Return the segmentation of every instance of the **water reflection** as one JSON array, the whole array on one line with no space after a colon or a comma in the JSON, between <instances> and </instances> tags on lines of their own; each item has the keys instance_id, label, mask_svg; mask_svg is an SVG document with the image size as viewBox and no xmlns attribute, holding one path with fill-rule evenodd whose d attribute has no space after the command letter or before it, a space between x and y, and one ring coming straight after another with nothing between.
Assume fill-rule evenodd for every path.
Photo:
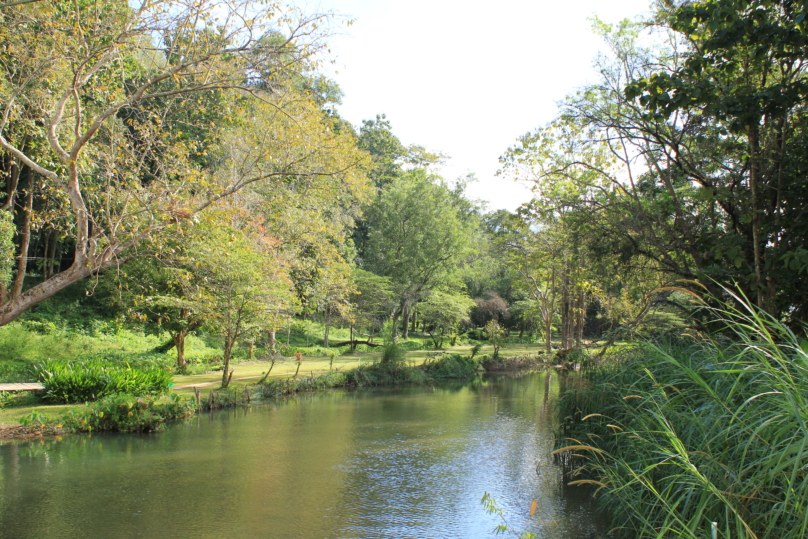
<instances>
[{"instance_id":1,"label":"water reflection","mask_svg":"<svg viewBox=\"0 0 808 539\"><path fill-rule=\"evenodd\" d=\"M200 416L157 435L67 437L63 441L27 442L0 446L0 538L100 538L167 537L220 538L224 537L315 538L493 537L492 528L500 522L483 511L479 500L488 491L504 510L511 527L555 539L588 537L596 530L586 497L565 494L557 469L548 457L552 448L552 395L558 388L549 373L479 382L471 386L332 393L305 396L286 402ZM538 514L530 520L528 512L532 499L538 499Z\"/></svg>"}]
</instances>

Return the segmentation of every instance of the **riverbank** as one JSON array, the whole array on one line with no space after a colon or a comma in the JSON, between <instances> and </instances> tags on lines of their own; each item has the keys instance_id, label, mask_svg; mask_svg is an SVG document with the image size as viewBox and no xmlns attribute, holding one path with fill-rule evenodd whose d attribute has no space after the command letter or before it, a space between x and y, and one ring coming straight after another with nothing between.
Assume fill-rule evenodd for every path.
<instances>
[{"instance_id":1,"label":"riverbank","mask_svg":"<svg viewBox=\"0 0 808 539\"><path fill-rule=\"evenodd\" d=\"M559 406L560 426L556 444L557 456L567 472L567 482L595 484L599 507L610 516L617 537L708 537L714 522L718 537L738 539L805 539L808 531L808 344L777 320L750 307L744 313L737 310L713 311L723 331L707 338L684 337L664 342L640 344L601 366L562 378Z\"/></svg>"},{"instance_id":2,"label":"riverbank","mask_svg":"<svg viewBox=\"0 0 808 539\"><path fill-rule=\"evenodd\" d=\"M183 398L197 398L197 392L204 392L204 399L200 398L200 404L205 406L211 394L222 396L215 406L220 406L219 402L234 402L238 399L224 395L244 395L245 387L253 394L251 398L280 396L297 392L342 387L358 387L372 385L420 384L432 379L457 377L466 378L478 369L481 361L491 363L492 346L477 346L473 365L458 360L472 355L472 345L461 345L442 351L417 350L404 352L394 365L380 366L379 353L364 352L334 357L305 357L300 365L294 358L285 358L272 363L268 361L243 361L234 365L235 372L229 392L218 390L221 380L221 371L213 371L201 374L189 374L174 375L171 394ZM22 430L28 429L27 436L47 435L52 424L66 414L82 414L88 407L84 404L48 404L33 402L29 405L0 408L0 440L17 439L23 434ZM541 345L533 344L510 344L502 353L508 357L522 358L535 357ZM272 368L265 384L255 384ZM157 404L168 402L168 397L157 400ZM21 431L20 418L26 423ZM524 358L518 362L524 367Z\"/></svg>"}]
</instances>

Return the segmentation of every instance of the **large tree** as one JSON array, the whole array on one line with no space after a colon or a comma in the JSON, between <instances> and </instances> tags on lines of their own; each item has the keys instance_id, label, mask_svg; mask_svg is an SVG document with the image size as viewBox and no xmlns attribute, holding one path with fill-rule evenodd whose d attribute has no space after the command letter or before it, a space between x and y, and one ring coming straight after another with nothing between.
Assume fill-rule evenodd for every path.
<instances>
[{"instance_id":1,"label":"large tree","mask_svg":"<svg viewBox=\"0 0 808 539\"><path fill-rule=\"evenodd\" d=\"M612 251L628 259L636 255L652 261L657 270L714 287L713 280L739 284L760 307L778 315L804 319L808 313L808 296L801 281L808 265L807 234L803 209L808 205L805 161L807 88L804 73L808 41L804 28L807 7L800 3L785 1L710 0L701 2L662 2L652 25L599 26L613 53L599 59L600 81L566 100L558 120L525 136L504 157L507 166L520 178L531 180L540 197L553 190L553 198L588 215L591 234ZM663 29L658 35L668 41L650 47L641 47L638 35L646 29ZM573 187L559 194L559 184Z\"/></svg>"},{"instance_id":2,"label":"large tree","mask_svg":"<svg viewBox=\"0 0 808 539\"><path fill-rule=\"evenodd\" d=\"M405 337L408 330L408 323L413 307L439 285L459 283L462 275L459 269L476 247L474 240L480 224L474 212L464 213L467 202L460 192L452 190L437 177L428 175L424 169L415 169L392 181L369 207L367 211L368 240L365 255L367 269L391 279L398 297L398 306L394 314L394 321L402 316Z\"/></svg>"},{"instance_id":3,"label":"large tree","mask_svg":"<svg viewBox=\"0 0 808 539\"><path fill-rule=\"evenodd\" d=\"M5 7L0 15L3 49L0 53L0 143L9 201L15 197L20 170L29 175L27 191L37 186L52 199L53 219L67 221L69 233L61 242L71 250L69 264L23 292L15 288L0 307L0 325L8 323L33 306L75 282L126 258L144 239L170 227L250 184L268 179L337 173L323 166L313 170L297 151L282 152L276 136L273 152L238 151L234 131L229 138L219 131L250 123L252 106L230 94L256 96L292 124L304 111L288 109L299 100L290 94L287 72L300 71L322 44L321 16L308 16L281 8L276 2L155 0L131 3L43 1ZM273 125L261 125L265 140L273 135ZM19 243L18 258L27 259L26 242ZM289 143L306 136L298 131L290 138ZM213 121L228 115L236 122ZM188 129L198 131L190 140ZM262 122L274 118L264 113ZM178 106L188 111L177 115Z\"/></svg>"}]
</instances>

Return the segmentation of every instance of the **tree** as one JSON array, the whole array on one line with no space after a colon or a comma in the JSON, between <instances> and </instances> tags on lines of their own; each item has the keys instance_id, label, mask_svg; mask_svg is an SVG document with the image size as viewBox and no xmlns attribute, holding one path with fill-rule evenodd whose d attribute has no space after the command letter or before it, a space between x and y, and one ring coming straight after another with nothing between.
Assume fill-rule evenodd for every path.
<instances>
[{"instance_id":1,"label":"tree","mask_svg":"<svg viewBox=\"0 0 808 539\"><path fill-rule=\"evenodd\" d=\"M459 284L460 276L459 268L475 247L473 241L479 226L475 214L462 214L460 210L463 199L436 178L428 175L423 169L416 169L393 181L369 207L366 214L369 233L365 257L366 269L390 278L396 290L398 305L394 313L394 337L397 331L397 320L400 315L403 319L403 333L407 336L410 316L413 307L439 285Z\"/></svg>"},{"instance_id":2,"label":"tree","mask_svg":"<svg viewBox=\"0 0 808 539\"><path fill-rule=\"evenodd\" d=\"M188 253L200 291L195 309L201 316L206 327L223 337L224 344L222 388L228 386L232 372L229 368L233 349L238 340L246 336L254 338L275 322L274 317L278 311L287 310L292 300L291 284L283 267L273 255L276 247L270 239L264 237L243 235L236 229L220 226L207 229L189 242Z\"/></svg>"},{"instance_id":3,"label":"tree","mask_svg":"<svg viewBox=\"0 0 808 539\"><path fill-rule=\"evenodd\" d=\"M637 256L651 260L656 269L674 278L694 280L720 293L714 282L738 283L764 310L794 319L806 317L808 297L800 283L808 264L805 248L807 230L799 216L806 203L805 162L806 110L804 5L790 2L708 0L701 2L664 2L650 28L661 28L668 44L650 49L637 45L641 25L625 23L616 28L597 23L613 53L599 60L600 81L566 100L559 117L550 125L525 136L505 155L506 165L514 165L534 184L540 197L562 185L572 186L565 203L587 215L592 233L613 251L628 259Z\"/></svg>"},{"instance_id":4,"label":"tree","mask_svg":"<svg viewBox=\"0 0 808 539\"><path fill-rule=\"evenodd\" d=\"M353 291L351 295L351 310L348 317L351 333L351 350L355 349L356 342L354 338L355 326L359 326L367 331L368 343L372 342L373 337L379 332L395 308L395 298L392 284L389 278L376 275L360 268L354 268L352 273Z\"/></svg>"},{"instance_id":5,"label":"tree","mask_svg":"<svg viewBox=\"0 0 808 539\"><path fill-rule=\"evenodd\" d=\"M0 325L10 322L27 309L77 281L125 259L145 238L175 225L250 184L272 178L312 173L306 164L273 156L272 167L252 160L250 168L229 166L225 154L203 166L198 158L207 145L195 146L184 142L180 125L171 123L170 109L185 97L219 91L257 95L261 74L276 74L260 97L279 113L294 99L288 99L280 73L300 68L322 45L322 16L306 16L282 9L275 3L161 0L138 3L66 3L46 0L2 9L4 51L0 57L2 116L0 120L0 146L5 152L4 159L36 176L59 201L62 216L71 222L72 261L69 266L0 305ZM215 132L215 125L206 125L203 133ZM238 109L227 113L238 116Z\"/></svg>"},{"instance_id":6,"label":"tree","mask_svg":"<svg viewBox=\"0 0 808 539\"><path fill-rule=\"evenodd\" d=\"M119 307L129 319L143 323L146 331L159 335L163 332L168 332L171 338L171 345L177 349L177 368L182 369L186 367L185 348L185 340L192 331L202 326L204 322L203 310L198 307L202 299L202 291L196 282L192 263L189 259L187 251L181 246L176 245L171 248L149 255L143 255L130 261L124 270L116 272L104 282L108 285L115 284L117 289L109 294L111 301Z\"/></svg>"},{"instance_id":7,"label":"tree","mask_svg":"<svg viewBox=\"0 0 808 539\"><path fill-rule=\"evenodd\" d=\"M455 333L462 322L467 321L471 310L475 305L475 301L465 294L456 292L446 292L434 289L425 300L419 304L418 309L421 321L431 338L436 349L442 348L446 337ZM454 337L452 337L451 345L454 345Z\"/></svg>"}]
</instances>

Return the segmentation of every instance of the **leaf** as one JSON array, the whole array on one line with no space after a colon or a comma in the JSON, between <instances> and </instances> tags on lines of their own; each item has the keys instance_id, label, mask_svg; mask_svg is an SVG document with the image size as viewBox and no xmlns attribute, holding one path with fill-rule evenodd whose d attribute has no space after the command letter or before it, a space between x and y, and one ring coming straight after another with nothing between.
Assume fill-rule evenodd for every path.
<instances>
[{"instance_id":1,"label":"leaf","mask_svg":"<svg viewBox=\"0 0 808 539\"><path fill-rule=\"evenodd\" d=\"M537 500L534 499L531 504L530 511L530 516L531 518L535 515L538 503Z\"/></svg>"}]
</instances>

